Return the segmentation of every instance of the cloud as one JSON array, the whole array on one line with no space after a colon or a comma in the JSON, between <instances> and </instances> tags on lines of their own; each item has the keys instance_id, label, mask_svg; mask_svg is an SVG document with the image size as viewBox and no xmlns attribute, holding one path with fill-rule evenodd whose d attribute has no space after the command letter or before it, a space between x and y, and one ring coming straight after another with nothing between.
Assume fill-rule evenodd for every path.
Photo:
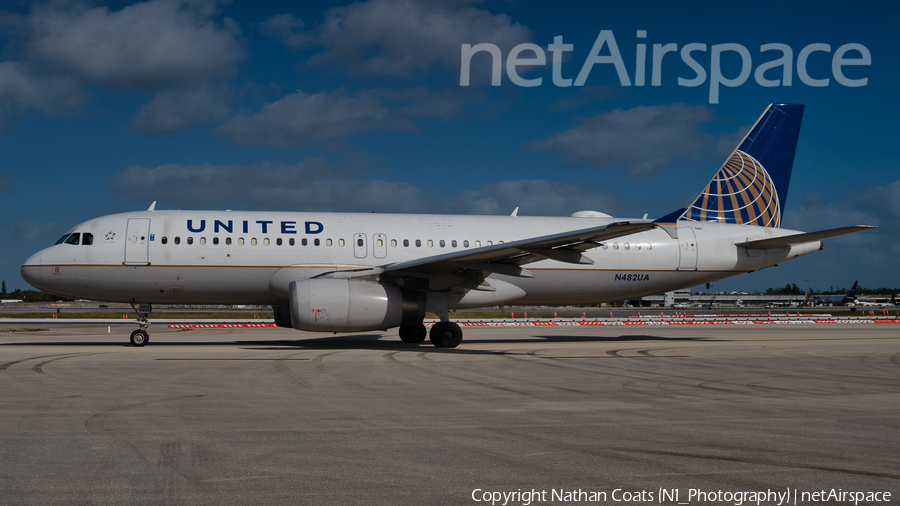
<instances>
[{"instance_id":1,"label":"cloud","mask_svg":"<svg viewBox=\"0 0 900 506\"><path fill-rule=\"evenodd\" d=\"M97 82L111 87L149 91L164 87L190 87L200 85L213 77L233 74L236 62L244 58L243 44L238 40L239 28L234 21L226 18L221 27L210 19L216 7L213 1L152 0L127 6L116 12L104 7L89 7L82 3L38 5L33 8L27 20L29 32L29 57L86 81Z\"/></svg>"},{"instance_id":2,"label":"cloud","mask_svg":"<svg viewBox=\"0 0 900 506\"><path fill-rule=\"evenodd\" d=\"M299 91L273 103L266 104L262 110L251 115L242 113L230 119L216 129L216 133L242 145L274 145L288 147L305 145L328 138L344 136L353 132L380 129L410 129L414 127L407 121L391 114L389 109L368 92L353 97L345 96L342 90L331 93L307 94Z\"/></svg>"},{"instance_id":3,"label":"cloud","mask_svg":"<svg viewBox=\"0 0 900 506\"><path fill-rule=\"evenodd\" d=\"M47 114L58 114L77 109L80 105L83 98L74 79L62 76L42 76L36 75L26 66L18 62L4 61L0 63L0 132L8 130L17 119L28 109L36 109Z\"/></svg>"},{"instance_id":4,"label":"cloud","mask_svg":"<svg viewBox=\"0 0 900 506\"><path fill-rule=\"evenodd\" d=\"M329 9L322 24L304 32L302 22L290 15L282 15L269 18L263 25L264 30L290 47L303 47L313 45L324 48L324 52L315 55L309 61L310 65L338 65L347 67L353 73L384 76L408 77L427 70L431 65L439 63L449 70L459 71L461 44L494 43L506 52L515 45L532 40L532 33L521 24L513 23L508 15L495 15L485 10L472 7L460 2L442 2L435 0L372 0Z\"/></svg>"},{"instance_id":5,"label":"cloud","mask_svg":"<svg viewBox=\"0 0 900 506\"><path fill-rule=\"evenodd\" d=\"M409 119L421 117L435 117L449 121L462 113L465 103L480 99L478 94L463 98L455 91L432 93L420 87L399 90L387 89L374 89L350 97L341 90L309 94L299 91L274 102L264 105L261 111L253 113L241 113L226 121L216 129L215 133L238 144L258 146L267 145L290 147L302 146L327 139L343 137L355 132L378 130L414 130L416 126Z\"/></svg>"},{"instance_id":6,"label":"cloud","mask_svg":"<svg viewBox=\"0 0 900 506\"><path fill-rule=\"evenodd\" d=\"M654 176L679 159L697 159L699 154L710 153L716 146L716 139L711 135L698 132L699 124L713 119L714 112L704 106L677 103L659 106L642 106L627 110L618 109L583 120L579 126L559 133L547 139L532 141L525 147L535 151L554 151L564 158L570 167L579 167L585 164L600 169L615 167L624 167L632 177Z\"/></svg>"},{"instance_id":7,"label":"cloud","mask_svg":"<svg viewBox=\"0 0 900 506\"><path fill-rule=\"evenodd\" d=\"M143 134L160 136L169 135L180 129L227 117L232 112L229 103L230 93L223 88L206 86L191 90L164 90L156 94L152 101L141 106L141 111L131 120L130 129Z\"/></svg>"},{"instance_id":8,"label":"cloud","mask_svg":"<svg viewBox=\"0 0 900 506\"><path fill-rule=\"evenodd\" d=\"M267 35L281 42L285 45L291 48L299 48L309 46L312 42L312 33L303 31L304 25L303 21L297 18L291 13L272 16L259 25L262 32Z\"/></svg>"},{"instance_id":9,"label":"cloud","mask_svg":"<svg viewBox=\"0 0 900 506\"><path fill-rule=\"evenodd\" d=\"M510 180L484 186L480 189L464 191L454 199L454 205L473 214L509 214L518 206L522 215L568 215L579 210L596 210L609 213L615 208L616 195L608 193L600 193L585 189L582 185L558 181L538 180Z\"/></svg>"},{"instance_id":10,"label":"cloud","mask_svg":"<svg viewBox=\"0 0 900 506\"><path fill-rule=\"evenodd\" d=\"M578 210L593 209L611 212L616 198L610 194L596 193L576 184L541 180L505 181L451 195L439 191L426 192L412 183L364 178L369 171L367 158L361 156L335 165L320 159L307 159L298 163L263 162L247 165L169 164L151 168L132 166L110 178L106 184L115 191L141 201L151 198L176 208L215 208L284 209L314 211L397 212L508 214L516 207L521 207L520 214L545 215L566 215Z\"/></svg>"},{"instance_id":11,"label":"cloud","mask_svg":"<svg viewBox=\"0 0 900 506\"><path fill-rule=\"evenodd\" d=\"M620 89L612 86L581 86L574 89L569 88L574 94L560 99L549 106L549 110L570 111L575 110L595 102L602 102L621 95Z\"/></svg>"}]
</instances>

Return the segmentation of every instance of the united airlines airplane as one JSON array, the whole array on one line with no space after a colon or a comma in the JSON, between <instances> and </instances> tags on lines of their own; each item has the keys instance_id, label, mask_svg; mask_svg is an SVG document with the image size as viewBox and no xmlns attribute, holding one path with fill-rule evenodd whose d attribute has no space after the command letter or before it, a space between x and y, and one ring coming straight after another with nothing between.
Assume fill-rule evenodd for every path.
<instances>
[{"instance_id":1,"label":"united airlines airplane","mask_svg":"<svg viewBox=\"0 0 900 506\"><path fill-rule=\"evenodd\" d=\"M101 217L77 225L54 245L31 256L20 269L24 280L38 289L63 296L133 304L140 317L130 340L135 347L147 344L151 304L271 304L277 325L308 331L354 332L398 328L403 342L422 343L427 336L436 347L455 347L462 341L462 329L449 319L448 309L515 304L555 305L596 303L632 298L688 287L772 266L822 249L822 240L875 227L857 226L807 233L780 228L804 106L792 104L771 104L691 204L657 220L615 218L597 211L582 211L566 217L493 216L155 210L155 202L148 210ZM426 310L441 318L428 333L423 323Z\"/></svg>"}]
</instances>

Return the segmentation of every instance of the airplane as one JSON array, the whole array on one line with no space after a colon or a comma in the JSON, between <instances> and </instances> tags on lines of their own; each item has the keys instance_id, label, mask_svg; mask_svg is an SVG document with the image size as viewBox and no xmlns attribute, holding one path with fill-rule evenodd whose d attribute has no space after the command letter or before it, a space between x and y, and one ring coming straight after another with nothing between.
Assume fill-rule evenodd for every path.
<instances>
[{"instance_id":1,"label":"airplane","mask_svg":"<svg viewBox=\"0 0 900 506\"><path fill-rule=\"evenodd\" d=\"M635 298L702 284L776 265L822 249L825 239L875 228L861 225L807 233L780 228L804 107L799 104L770 104L690 205L655 220L615 218L599 211L581 211L567 217L510 216L155 210L155 201L148 210L98 217L75 226L51 246L31 256L21 267L22 277L33 287L58 295L102 301L131 303L140 318L130 340L135 347L147 344L152 304L239 304L272 305L276 325L306 331L351 332L399 329L399 337L406 343L423 343L427 336L436 347L457 347L464 337L458 324L450 320L449 310L510 304L545 305L589 304ZM439 318L428 333L423 321L427 310Z\"/></svg>"},{"instance_id":2,"label":"airplane","mask_svg":"<svg viewBox=\"0 0 900 506\"><path fill-rule=\"evenodd\" d=\"M856 291L858 286L858 281L855 281L850 290L844 295L818 295L814 296L813 301L814 305L828 304L837 305L854 305L859 303L859 300L856 295Z\"/></svg>"}]
</instances>

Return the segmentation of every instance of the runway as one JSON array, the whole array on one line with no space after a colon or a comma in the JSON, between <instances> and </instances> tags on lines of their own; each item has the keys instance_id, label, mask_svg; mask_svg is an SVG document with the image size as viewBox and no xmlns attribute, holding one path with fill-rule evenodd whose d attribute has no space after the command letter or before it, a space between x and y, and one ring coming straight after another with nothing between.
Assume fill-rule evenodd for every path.
<instances>
[{"instance_id":1,"label":"runway","mask_svg":"<svg viewBox=\"0 0 900 506\"><path fill-rule=\"evenodd\" d=\"M546 491L545 499L531 504L562 504L575 501L554 500L551 491L602 491L613 505L613 491L653 492L657 504L661 488L678 491L681 503L701 504L688 498L689 490L720 491L881 491L900 498L900 334L896 325L847 324L802 326L734 326L465 328L465 342L456 350L402 344L395 331L344 335L312 334L283 329L173 329L152 326L149 346L132 348L124 327L54 325L48 331L0 333L0 504L90 503L109 504L475 504L485 492Z\"/></svg>"}]
</instances>

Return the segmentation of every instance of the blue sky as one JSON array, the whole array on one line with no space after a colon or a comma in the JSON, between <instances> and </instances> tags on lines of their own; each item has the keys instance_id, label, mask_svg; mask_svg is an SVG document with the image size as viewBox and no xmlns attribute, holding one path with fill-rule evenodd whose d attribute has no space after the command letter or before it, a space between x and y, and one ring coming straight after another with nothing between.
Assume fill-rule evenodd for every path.
<instances>
[{"instance_id":1,"label":"blue sky","mask_svg":"<svg viewBox=\"0 0 900 506\"><path fill-rule=\"evenodd\" d=\"M718 290L752 290L809 280L810 287L849 286L857 279L865 286L900 286L895 260L900 253L900 173L894 151L900 67L892 35L900 19L900 5L876 2L760 2L737 11L731 3L697 2L689 10L668 2L448 2L373 0L354 2L234 2L154 0L146 2L6 2L0 16L0 272L10 289L27 286L19 275L20 263L77 223L100 215L144 209L156 199L158 208L245 209L509 214L518 205L521 215L565 215L588 208L620 216L661 216L690 202L769 102L804 103L806 110L783 220L784 227L811 230L870 223L882 229L827 242L825 251L770 269L720 282ZM553 83L549 46L558 35L574 47L561 62L561 77L575 79L602 30L611 30L632 85L623 86L612 64L596 64L582 86L559 87ZM710 101L711 51L719 44L740 44L750 53L751 75L737 87L720 86L717 104ZM791 47L791 86L762 87L754 77L757 66L780 57L780 51L761 52L760 47L773 42ZM543 78L541 86L521 87L509 81L505 58L513 47L529 43L539 45L548 57L545 66L517 67L523 79ZM490 65L486 52L472 58L470 86L460 86L461 45L494 43L504 56L501 86L490 85ZM867 79L865 86L843 86L833 74L833 55L846 43L864 46L871 64L840 67L846 79ZM678 53L691 43L706 44L707 51L691 53L708 75L699 87L680 86L678 80L697 76ZM805 67L811 79L829 79L828 86L810 86L799 78L798 56L809 44L827 44L830 50L811 52ZM659 86L650 86L653 44L677 46L662 58ZM740 55L726 51L721 58L721 75L732 80L742 72ZM640 42L647 45L645 86L635 86L636 53ZM782 66L765 72L766 80L782 79ZM850 50L844 58L859 59L862 52Z\"/></svg>"}]
</instances>

